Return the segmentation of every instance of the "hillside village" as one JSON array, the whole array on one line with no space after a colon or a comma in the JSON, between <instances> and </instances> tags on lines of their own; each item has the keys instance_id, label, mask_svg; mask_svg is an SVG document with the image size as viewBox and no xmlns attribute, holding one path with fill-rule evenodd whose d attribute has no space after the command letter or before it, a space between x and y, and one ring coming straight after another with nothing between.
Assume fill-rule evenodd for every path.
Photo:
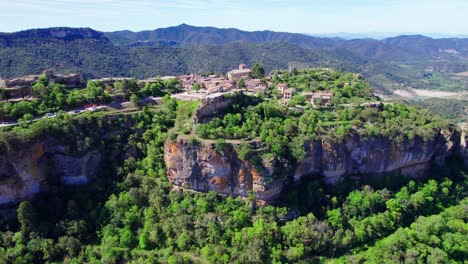
<instances>
[{"instance_id":1,"label":"hillside village","mask_svg":"<svg viewBox=\"0 0 468 264\"><path fill-rule=\"evenodd\" d=\"M195 97L213 97L227 93L243 92L252 95L264 95L268 93L273 89L270 88L276 88L279 92L279 98L285 103L291 99L296 94L296 90L283 83L275 84L271 81L271 75L261 79L257 78L252 78L252 70L248 68L245 64L240 64L238 69L235 69L228 72L226 76L215 75L203 76L195 74L177 76L184 89L185 93L179 96L181 99ZM305 92L299 93L314 105L319 104L323 106L329 106L331 103L332 93L329 91L314 92Z\"/></svg>"},{"instance_id":2,"label":"hillside village","mask_svg":"<svg viewBox=\"0 0 468 264\"><path fill-rule=\"evenodd\" d=\"M171 95L180 100L190 101L216 97L228 93L240 93L262 96L268 94L276 88L277 90L276 96L285 104L297 93L295 87L290 87L284 83L275 84L272 80L272 76L268 76L260 78L253 78L251 69L244 64L240 64L238 68L230 71L225 75L214 74L210 75L191 74L176 76L167 76L156 78L151 78L137 81L139 87L143 88L147 83L151 84L159 80L177 79L179 86L179 92ZM58 83L65 85L67 89L76 88L85 88L88 81L98 82L102 83L105 87L113 87L116 82L128 82L135 79L124 77L112 77L93 79L87 80L81 73L64 75L57 75L51 70L45 70L42 75L29 75L16 78L4 79L0 79L0 89L5 90L7 95L0 99L12 101L33 100L34 96L32 90L32 86L40 80L41 76L46 76L50 84ZM303 92L299 94L302 95L315 106L330 106L333 95L331 91L320 91L316 92Z\"/></svg>"}]
</instances>

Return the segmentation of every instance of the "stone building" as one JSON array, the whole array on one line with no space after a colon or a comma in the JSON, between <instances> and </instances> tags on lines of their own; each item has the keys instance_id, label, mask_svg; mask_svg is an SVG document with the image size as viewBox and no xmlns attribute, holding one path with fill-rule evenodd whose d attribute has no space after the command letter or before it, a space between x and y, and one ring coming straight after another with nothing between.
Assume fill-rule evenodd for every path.
<instances>
[{"instance_id":1,"label":"stone building","mask_svg":"<svg viewBox=\"0 0 468 264\"><path fill-rule=\"evenodd\" d=\"M240 66L239 64L239 69L233 70L227 73L228 79L233 81L237 81L241 79L249 79L251 75L251 70L247 68L245 64L241 64Z\"/></svg>"},{"instance_id":2,"label":"stone building","mask_svg":"<svg viewBox=\"0 0 468 264\"><path fill-rule=\"evenodd\" d=\"M313 96L311 102L314 106L331 106L331 100L333 96L332 92L327 91L324 91L320 92L315 92Z\"/></svg>"},{"instance_id":3,"label":"stone building","mask_svg":"<svg viewBox=\"0 0 468 264\"><path fill-rule=\"evenodd\" d=\"M282 97L284 95L284 91L288 88L288 85L286 84L279 84L278 83L277 88L279 91Z\"/></svg>"},{"instance_id":4,"label":"stone building","mask_svg":"<svg viewBox=\"0 0 468 264\"><path fill-rule=\"evenodd\" d=\"M290 88L286 89L285 88L283 95L283 99L288 100L290 100L292 98L294 90Z\"/></svg>"}]
</instances>

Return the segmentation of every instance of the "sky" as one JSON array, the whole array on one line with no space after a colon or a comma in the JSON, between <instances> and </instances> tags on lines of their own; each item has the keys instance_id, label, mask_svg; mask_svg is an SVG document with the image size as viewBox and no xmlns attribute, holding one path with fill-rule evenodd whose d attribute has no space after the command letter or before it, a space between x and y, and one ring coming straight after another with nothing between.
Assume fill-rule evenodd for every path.
<instances>
[{"instance_id":1,"label":"sky","mask_svg":"<svg viewBox=\"0 0 468 264\"><path fill-rule=\"evenodd\" d=\"M402 32L425 33L435 32L447 34L463 35L468 34L468 0L239 0L235 1L221 0L175 0L171 1L155 0L49 0L0 0L0 32L12 32L26 29L62 26L73 27L89 27L101 31L131 30L136 31L147 30L178 25L184 23L197 26L211 26L225 28L236 28L249 31L264 30L304 33L323 33L346 32L354 33L377 32Z\"/></svg>"}]
</instances>

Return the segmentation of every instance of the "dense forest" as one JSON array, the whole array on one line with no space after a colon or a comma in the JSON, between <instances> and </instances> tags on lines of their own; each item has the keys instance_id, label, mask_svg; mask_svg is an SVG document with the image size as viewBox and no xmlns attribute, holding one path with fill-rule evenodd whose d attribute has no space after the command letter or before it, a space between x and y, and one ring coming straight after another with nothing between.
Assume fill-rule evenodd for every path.
<instances>
[{"instance_id":1,"label":"dense forest","mask_svg":"<svg viewBox=\"0 0 468 264\"><path fill-rule=\"evenodd\" d=\"M115 157L102 164L97 178L87 185L70 187L57 185L33 200L20 202L17 209L17 221L5 221L0 224L0 263L298 263L464 263L468 255L467 234L467 210L468 174L461 161L451 160L446 168L434 167L427 178L413 179L388 176L372 181L357 181L350 178L332 186L325 184L318 178L305 179L299 184L284 191L276 204L257 207L253 196L246 199L219 196L215 193L198 193L173 189L167 178L163 157L165 141L175 132L190 133L182 130L191 118L198 102L181 102L167 95L159 105L128 114L118 114L110 120L104 112L86 113L75 116L60 112L56 117L0 130L0 148L25 146L43 137L56 137L81 153L96 147L107 157ZM290 72L279 71L274 76L271 97L232 96L232 108L221 117L196 127L198 135L215 139L261 137L271 148L273 155L285 155L285 150L300 159L301 152L293 145L302 138L330 136L336 138L352 129L364 133L406 138L413 136L425 137L443 125L441 118L426 111L403 105L385 105L381 110L361 106L362 102L374 100L370 87L359 75L322 69ZM333 91L332 107L313 108L305 104L300 91ZM294 83L299 88L290 105L280 105L274 100L276 83ZM55 87L42 83L35 89L47 91L42 99L45 106ZM99 85L91 82L86 89L86 98L102 90ZM161 91L160 87L144 87L148 93ZM102 137L111 130L113 137Z\"/></svg>"},{"instance_id":2,"label":"dense forest","mask_svg":"<svg viewBox=\"0 0 468 264\"><path fill-rule=\"evenodd\" d=\"M106 177L99 177L92 185L59 189L36 200L23 202L18 206L18 224L3 224L0 239L0 261L4 263L34 263L63 261L67 263L119 263L123 262L204 263L268 263L314 262L363 263L384 259L389 262L446 263L463 263L468 253L466 245L466 215L467 175L455 163L447 170L435 170L429 180L390 180L391 184L361 185L355 182L345 182L331 188L317 180L302 182L303 191L287 192L280 204L257 208L251 200L219 197L214 193L196 193L172 191L167 179L164 162L160 158L168 131L178 120L186 116L186 103L181 103L167 97L158 109L145 108L131 118L133 130L119 129L119 124L131 121L127 115L116 120L113 126L121 135L117 141L104 142L99 140L97 131L102 124L102 115L96 113L81 116L73 123L67 115L34 123L30 127L2 133L2 138L21 137L26 140L44 133L62 135L66 131L70 141L75 136L75 143L82 137L89 137L104 148L124 146L126 159L102 167ZM69 133L85 127L85 132Z\"/></svg>"}]
</instances>

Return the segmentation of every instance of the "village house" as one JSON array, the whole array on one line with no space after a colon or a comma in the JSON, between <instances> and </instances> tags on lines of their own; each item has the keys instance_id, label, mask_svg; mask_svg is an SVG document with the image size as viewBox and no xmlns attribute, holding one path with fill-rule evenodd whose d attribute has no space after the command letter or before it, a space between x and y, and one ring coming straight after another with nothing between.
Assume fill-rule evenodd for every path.
<instances>
[{"instance_id":1,"label":"village house","mask_svg":"<svg viewBox=\"0 0 468 264\"><path fill-rule=\"evenodd\" d=\"M197 81L199 79L197 75L193 74L188 74L190 75L184 75L178 76L179 81L181 85L184 89L188 91L192 89L193 86Z\"/></svg>"},{"instance_id":2,"label":"village house","mask_svg":"<svg viewBox=\"0 0 468 264\"><path fill-rule=\"evenodd\" d=\"M290 100L292 98L294 90L290 88L286 89L285 88L283 95L283 99L288 100Z\"/></svg>"},{"instance_id":3,"label":"village house","mask_svg":"<svg viewBox=\"0 0 468 264\"><path fill-rule=\"evenodd\" d=\"M277 88L279 91L282 97L283 95L284 97L284 92L288 87L288 85L286 84L279 84L278 83Z\"/></svg>"},{"instance_id":4,"label":"village house","mask_svg":"<svg viewBox=\"0 0 468 264\"><path fill-rule=\"evenodd\" d=\"M256 94L260 93L264 95L268 93L267 92L268 90L266 85L261 84L251 89L248 89L248 91L250 91L254 93L255 94Z\"/></svg>"},{"instance_id":5,"label":"village house","mask_svg":"<svg viewBox=\"0 0 468 264\"><path fill-rule=\"evenodd\" d=\"M245 64L241 64L238 69L229 72L228 75L229 79L227 79L223 76L215 75L210 75L206 77L201 76L196 74L182 75L178 76L179 82L184 89L188 92L192 91L194 83L198 83L203 93L204 89L208 94L230 92L234 91L237 87L236 84L238 80L243 79L245 83L245 90L252 93L256 94L259 92L263 94L267 93L267 86L259 79L250 79L250 71Z\"/></svg>"},{"instance_id":6,"label":"village house","mask_svg":"<svg viewBox=\"0 0 468 264\"><path fill-rule=\"evenodd\" d=\"M237 81L241 79L250 79L251 73L252 72L251 70L247 68L245 64L240 64L238 69L230 71L227 73L228 79L233 81Z\"/></svg>"},{"instance_id":7,"label":"village house","mask_svg":"<svg viewBox=\"0 0 468 264\"><path fill-rule=\"evenodd\" d=\"M227 80L223 77L218 77L216 78L208 78L204 80L202 80L203 87L209 92L207 93L227 92L235 88L235 84L234 81Z\"/></svg>"},{"instance_id":8,"label":"village house","mask_svg":"<svg viewBox=\"0 0 468 264\"><path fill-rule=\"evenodd\" d=\"M333 96L332 92L326 91L321 91L323 92L318 92L314 93L314 94L311 101L312 105L317 106L331 106L331 100Z\"/></svg>"},{"instance_id":9,"label":"village house","mask_svg":"<svg viewBox=\"0 0 468 264\"><path fill-rule=\"evenodd\" d=\"M243 83L245 83L245 88L248 89L252 89L260 85L261 85L261 80L259 79L249 79L251 80L247 80Z\"/></svg>"}]
</instances>

